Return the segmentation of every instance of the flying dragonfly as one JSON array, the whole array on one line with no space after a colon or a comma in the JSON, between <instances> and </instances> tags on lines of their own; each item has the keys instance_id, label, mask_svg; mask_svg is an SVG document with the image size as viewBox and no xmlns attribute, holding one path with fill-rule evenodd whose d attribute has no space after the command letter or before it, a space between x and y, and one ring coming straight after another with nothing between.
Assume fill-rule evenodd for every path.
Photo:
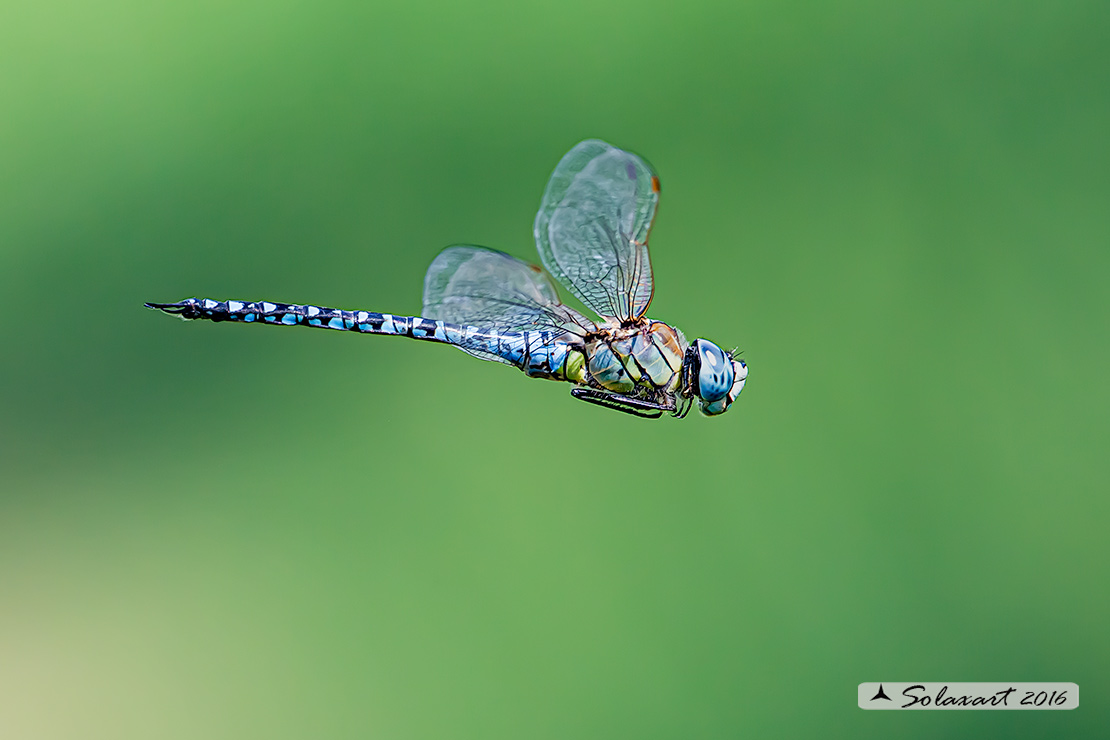
<instances>
[{"instance_id":1,"label":"flying dragonfly","mask_svg":"<svg viewBox=\"0 0 1110 740\"><path fill-rule=\"evenodd\" d=\"M744 388L748 371L744 361L703 338L689 343L677 328L645 316L655 290L647 245L660 194L660 179L642 158L595 139L580 143L562 158L548 182L533 229L544 270L502 252L478 246L451 246L436 256L425 276L422 316L412 317L358 310L342 310L309 305L190 298L176 303L148 303L144 305L186 319L314 327L407 337L453 345L478 358L513 365L531 377L570 382L574 398L645 418L660 418L665 412L683 418L696 400L700 412L710 417L725 412ZM561 303L552 277L599 317L596 321Z\"/></svg>"}]
</instances>

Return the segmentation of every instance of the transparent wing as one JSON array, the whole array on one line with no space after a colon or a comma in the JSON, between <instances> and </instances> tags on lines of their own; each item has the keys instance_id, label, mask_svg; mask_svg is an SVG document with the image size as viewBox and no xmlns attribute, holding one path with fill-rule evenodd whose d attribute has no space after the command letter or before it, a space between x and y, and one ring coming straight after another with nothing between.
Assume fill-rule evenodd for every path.
<instances>
[{"instance_id":1,"label":"transparent wing","mask_svg":"<svg viewBox=\"0 0 1110 740\"><path fill-rule=\"evenodd\" d=\"M547 186L535 223L535 238L545 269L582 302L601 316L628 320L643 316L652 298L653 284L647 242L659 199L659 180L650 166L643 159L598 140L589 140L576 145L558 164Z\"/></svg>"},{"instance_id":2,"label":"transparent wing","mask_svg":"<svg viewBox=\"0 0 1110 740\"><path fill-rule=\"evenodd\" d=\"M430 265L425 278L423 315L428 318L495 331L557 331L582 336L597 329L595 324L574 310L560 304L556 288L543 270L496 250L473 246L452 246L440 253ZM504 360L494 355L463 346L465 351L485 359Z\"/></svg>"}]
</instances>

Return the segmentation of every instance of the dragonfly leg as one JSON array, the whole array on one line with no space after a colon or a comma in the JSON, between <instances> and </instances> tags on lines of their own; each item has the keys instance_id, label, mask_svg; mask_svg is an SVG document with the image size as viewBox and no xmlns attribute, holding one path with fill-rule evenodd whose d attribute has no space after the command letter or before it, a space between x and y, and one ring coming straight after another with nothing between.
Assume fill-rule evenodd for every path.
<instances>
[{"instance_id":1,"label":"dragonfly leg","mask_svg":"<svg viewBox=\"0 0 1110 740\"><path fill-rule=\"evenodd\" d=\"M590 403L620 411L643 418L657 419L666 411L675 411L675 403L661 404L645 400L590 388L575 388L571 390L573 397Z\"/></svg>"}]
</instances>

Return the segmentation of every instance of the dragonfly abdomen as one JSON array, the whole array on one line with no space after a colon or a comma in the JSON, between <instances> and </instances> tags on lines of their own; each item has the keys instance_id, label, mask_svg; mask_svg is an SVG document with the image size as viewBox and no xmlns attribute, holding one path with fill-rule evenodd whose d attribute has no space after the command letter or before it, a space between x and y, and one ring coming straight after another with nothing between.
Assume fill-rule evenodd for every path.
<instances>
[{"instance_id":1,"label":"dragonfly abdomen","mask_svg":"<svg viewBox=\"0 0 1110 740\"><path fill-rule=\"evenodd\" d=\"M229 300L219 301L208 299L190 298L177 303L167 304L149 303L145 305L189 320L198 319L293 326L298 325L337 330L357 331L363 333L394 335L433 341L448 342L445 323L421 317L410 317L364 311L350 311L309 305L285 304L264 301L254 302Z\"/></svg>"},{"instance_id":2,"label":"dragonfly abdomen","mask_svg":"<svg viewBox=\"0 0 1110 740\"><path fill-rule=\"evenodd\" d=\"M308 305L190 298L180 302L167 304L148 303L147 306L189 320L197 319L292 326L299 325L343 331L399 336L454 345L483 359L496 359L517 367L530 376L584 383L584 358L582 352L561 340L562 334L549 331L528 331L506 332L459 325L439 320L366 311L352 311Z\"/></svg>"},{"instance_id":3,"label":"dragonfly abdomen","mask_svg":"<svg viewBox=\"0 0 1110 740\"><path fill-rule=\"evenodd\" d=\"M558 333L546 331L486 332L478 331L465 337L468 342L485 343L485 350L518 367L531 377L550 378L562 380L572 380L576 374L575 368L581 369L585 362L582 353L561 339Z\"/></svg>"}]
</instances>

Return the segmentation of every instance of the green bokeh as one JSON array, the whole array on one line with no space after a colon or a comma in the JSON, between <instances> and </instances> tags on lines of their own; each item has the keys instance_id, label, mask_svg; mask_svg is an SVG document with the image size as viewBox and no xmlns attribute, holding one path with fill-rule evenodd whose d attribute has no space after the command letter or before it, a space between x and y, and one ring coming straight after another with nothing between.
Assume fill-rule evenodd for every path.
<instances>
[{"instance_id":1,"label":"green bokeh","mask_svg":"<svg viewBox=\"0 0 1110 740\"><path fill-rule=\"evenodd\" d=\"M1110 607L1106 573L1110 232L1110 5L1104 2L556 3L151 2L57 2L0 6L0 699L0 738L1011 738L1104 736ZM423 270L443 245L476 242L532 259L531 223L548 174L567 148L590 136L645 154L662 176L664 195L652 242L657 289L651 315L743 352L752 372L746 392L724 418L645 422L572 401L565 385L537 381L442 346L333 333L175 322L140 305L190 296L275 300L408 313L419 311ZM878 680L1078 681L1086 697L1074 712L866 713L855 706L856 683Z\"/></svg>"}]
</instances>

